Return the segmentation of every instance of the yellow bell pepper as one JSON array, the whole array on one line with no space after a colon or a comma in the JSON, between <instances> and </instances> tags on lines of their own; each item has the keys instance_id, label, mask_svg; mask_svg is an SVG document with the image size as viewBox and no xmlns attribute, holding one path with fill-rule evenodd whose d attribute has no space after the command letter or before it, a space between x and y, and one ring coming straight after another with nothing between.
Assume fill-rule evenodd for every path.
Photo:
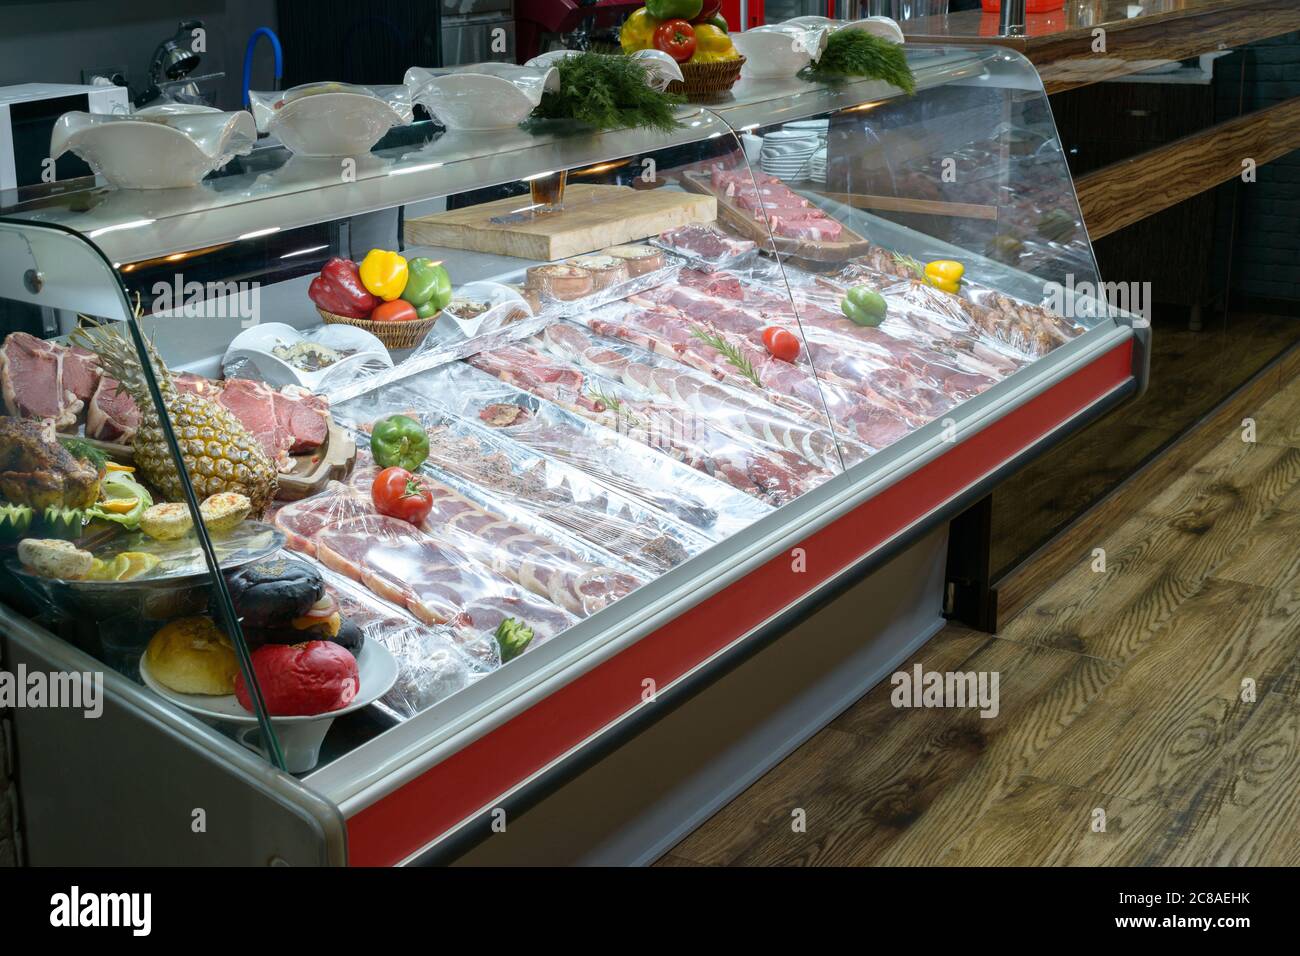
<instances>
[{"instance_id":1,"label":"yellow bell pepper","mask_svg":"<svg viewBox=\"0 0 1300 956\"><path fill-rule=\"evenodd\" d=\"M739 56L728 34L717 26L709 23L694 24L696 39L696 50L689 62L696 63L708 63L734 59Z\"/></svg>"},{"instance_id":2,"label":"yellow bell pepper","mask_svg":"<svg viewBox=\"0 0 1300 956\"><path fill-rule=\"evenodd\" d=\"M624 54L630 54L642 50L653 49L653 34L662 21L650 16L645 7L641 7L632 13L627 19L620 30L620 45Z\"/></svg>"},{"instance_id":3,"label":"yellow bell pepper","mask_svg":"<svg viewBox=\"0 0 1300 956\"><path fill-rule=\"evenodd\" d=\"M385 301L392 301L400 297L405 287L408 277L408 261L399 253L378 249L369 251L359 267L359 273L362 283L369 292Z\"/></svg>"},{"instance_id":4,"label":"yellow bell pepper","mask_svg":"<svg viewBox=\"0 0 1300 956\"><path fill-rule=\"evenodd\" d=\"M951 260L936 260L926 264L924 268L926 281L932 286L948 293L956 294L959 290L965 267L961 263Z\"/></svg>"}]
</instances>

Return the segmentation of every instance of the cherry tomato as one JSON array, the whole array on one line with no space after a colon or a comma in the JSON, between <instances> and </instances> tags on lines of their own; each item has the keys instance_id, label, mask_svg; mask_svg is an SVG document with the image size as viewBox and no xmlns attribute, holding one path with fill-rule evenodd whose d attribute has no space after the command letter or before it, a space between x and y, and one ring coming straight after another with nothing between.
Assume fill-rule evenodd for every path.
<instances>
[{"instance_id":1,"label":"cherry tomato","mask_svg":"<svg viewBox=\"0 0 1300 956\"><path fill-rule=\"evenodd\" d=\"M372 484L372 498L376 508L380 513L419 525L428 517L432 507L432 494L423 481L405 469L395 466L380 470Z\"/></svg>"},{"instance_id":2,"label":"cherry tomato","mask_svg":"<svg viewBox=\"0 0 1300 956\"><path fill-rule=\"evenodd\" d=\"M765 346L771 355L778 359L788 362L793 362L799 356L801 345L799 339L792 333L785 329L773 326L763 330L762 337Z\"/></svg>"},{"instance_id":3,"label":"cherry tomato","mask_svg":"<svg viewBox=\"0 0 1300 956\"><path fill-rule=\"evenodd\" d=\"M694 28L685 19L671 19L665 21L657 27L654 33L654 47L669 54L678 63L689 61L696 48L696 38Z\"/></svg>"},{"instance_id":4,"label":"cherry tomato","mask_svg":"<svg viewBox=\"0 0 1300 956\"><path fill-rule=\"evenodd\" d=\"M374 309L369 317L371 321L389 321L394 322L411 321L419 318L416 308L401 298L382 303Z\"/></svg>"}]
</instances>

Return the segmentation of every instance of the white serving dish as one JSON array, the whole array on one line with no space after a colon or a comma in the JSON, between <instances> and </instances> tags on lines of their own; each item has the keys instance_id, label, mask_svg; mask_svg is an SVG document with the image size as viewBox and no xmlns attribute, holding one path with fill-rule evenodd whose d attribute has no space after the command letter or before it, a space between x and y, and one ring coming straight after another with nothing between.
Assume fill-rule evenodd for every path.
<instances>
[{"instance_id":1,"label":"white serving dish","mask_svg":"<svg viewBox=\"0 0 1300 956\"><path fill-rule=\"evenodd\" d=\"M446 128L452 130L485 130L511 128L524 121L541 101L543 93L559 91L559 74L553 66L536 67L502 63L481 63L438 69L414 67L407 70L404 81L413 102L423 106Z\"/></svg>"},{"instance_id":2,"label":"white serving dish","mask_svg":"<svg viewBox=\"0 0 1300 956\"><path fill-rule=\"evenodd\" d=\"M369 638L364 644L357 660L360 686L358 694L348 706L324 714L305 716L270 716L270 720L285 761L286 770L292 773L303 773L314 768L318 761L321 744L335 719L368 706L388 692L398 677L398 664L385 646ZM149 671L145 654L141 655L139 669L144 684L164 699L206 720L239 726L236 736L243 745L267 755L267 749L254 738L259 729L255 715L243 708L234 694L215 696L177 693L156 680Z\"/></svg>"},{"instance_id":3,"label":"white serving dish","mask_svg":"<svg viewBox=\"0 0 1300 956\"><path fill-rule=\"evenodd\" d=\"M257 137L253 118L247 111L225 112L206 106L183 104L164 104L121 115L71 112L62 115L53 127L49 154L55 159L70 150L112 185L125 189L163 189L188 188L197 185L207 174L225 165L235 156L250 153Z\"/></svg>"},{"instance_id":4,"label":"white serving dish","mask_svg":"<svg viewBox=\"0 0 1300 956\"><path fill-rule=\"evenodd\" d=\"M491 302L491 308L476 318L469 320L460 320L450 310L450 306L440 313L431 337L443 342L474 338L478 334L491 331L502 326L511 315L521 310L530 318L533 314L532 308L519 292L505 284L491 281L480 281L467 284L456 289L453 294L453 299L467 299Z\"/></svg>"},{"instance_id":5,"label":"white serving dish","mask_svg":"<svg viewBox=\"0 0 1300 956\"><path fill-rule=\"evenodd\" d=\"M370 332L348 325L323 325L304 332L284 323L267 323L254 326L242 332L231 341L221 363L223 369L239 359L246 359L254 365L263 380L275 388L292 384L319 391L369 370L391 368L393 363L388 350L379 339ZM291 345L307 340L339 350L352 349L358 350L331 366L314 372L302 370L273 354L272 349L281 344Z\"/></svg>"},{"instance_id":6,"label":"white serving dish","mask_svg":"<svg viewBox=\"0 0 1300 956\"><path fill-rule=\"evenodd\" d=\"M368 87L341 83L310 83L281 92L250 92L249 97L258 131L276 136L292 153L306 156L329 157L358 156L369 152L391 127L410 124L413 117L409 92L405 85Z\"/></svg>"},{"instance_id":7,"label":"white serving dish","mask_svg":"<svg viewBox=\"0 0 1300 956\"><path fill-rule=\"evenodd\" d=\"M801 25L791 22L760 26L731 36L733 45L747 59L741 71L744 78L753 79L788 77L793 76L806 67L824 51L829 33L825 27Z\"/></svg>"}]
</instances>

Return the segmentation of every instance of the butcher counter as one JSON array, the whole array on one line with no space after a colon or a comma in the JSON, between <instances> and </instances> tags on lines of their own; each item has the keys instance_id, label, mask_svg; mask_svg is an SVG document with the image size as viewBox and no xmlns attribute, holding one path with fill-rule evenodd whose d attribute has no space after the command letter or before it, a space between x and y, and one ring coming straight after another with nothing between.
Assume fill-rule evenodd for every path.
<instances>
[{"instance_id":1,"label":"butcher counter","mask_svg":"<svg viewBox=\"0 0 1300 956\"><path fill-rule=\"evenodd\" d=\"M97 354L104 397L67 411L72 436L129 456L141 481L152 473L157 410L199 395L239 418L281 468L275 499L247 525L241 561L260 547L327 589L302 626L340 614L361 632L359 703L324 721L267 709L283 689L248 677L255 586L209 521L184 587L139 597L172 566L106 582L39 580L8 557L3 623L5 667L102 676L102 714L49 706L14 711L26 848L31 863L423 864L448 861L646 863L887 675L956 612L979 544L949 523L1011 473L1145 387L1149 331L1143 319L1107 305L1040 79L1026 58L1000 49L908 46L919 92L910 97L881 82L743 81L723 104L679 107L672 131L539 128L453 133L418 122L348 168L264 144L192 190L123 190L88 182L58 184L0 207L0 294L6 325L58 350L49 376ZM423 338L396 342L355 374L284 381L249 343L273 322L284 343L349 326L321 306L322 283L396 261L450 274L450 296ZM243 709L168 691L158 639L181 616L219 622L238 655ZM429 443L410 465L433 510L408 522L390 517L375 487L397 415ZM163 360L143 365L132 449L101 440L122 347ZM256 424L290 405L328 431ZM190 467L184 495L154 497L194 505L207 474ZM495 310L496 321L451 320L468 303Z\"/></svg>"}]
</instances>

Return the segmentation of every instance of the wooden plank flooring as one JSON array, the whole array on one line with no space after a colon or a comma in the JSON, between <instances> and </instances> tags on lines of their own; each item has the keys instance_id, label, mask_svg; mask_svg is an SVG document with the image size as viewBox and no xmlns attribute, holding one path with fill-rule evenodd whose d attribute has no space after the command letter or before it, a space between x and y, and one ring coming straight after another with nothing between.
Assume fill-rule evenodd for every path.
<instances>
[{"instance_id":1,"label":"wooden plank flooring","mask_svg":"<svg viewBox=\"0 0 1300 956\"><path fill-rule=\"evenodd\" d=\"M1130 506L1126 520L1096 530L1094 542L1075 540L1076 561L992 637L949 625L904 665L903 670L998 672L1000 713L986 720L971 708L904 709L891 705L889 682L881 684L671 850L658 865L1300 865L1300 382L1296 379L1246 413L1256 422L1256 442L1243 441L1240 422L1209 421L1221 434L1198 460ZM1105 571L1096 570L1094 548L1105 551Z\"/></svg>"}]
</instances>

